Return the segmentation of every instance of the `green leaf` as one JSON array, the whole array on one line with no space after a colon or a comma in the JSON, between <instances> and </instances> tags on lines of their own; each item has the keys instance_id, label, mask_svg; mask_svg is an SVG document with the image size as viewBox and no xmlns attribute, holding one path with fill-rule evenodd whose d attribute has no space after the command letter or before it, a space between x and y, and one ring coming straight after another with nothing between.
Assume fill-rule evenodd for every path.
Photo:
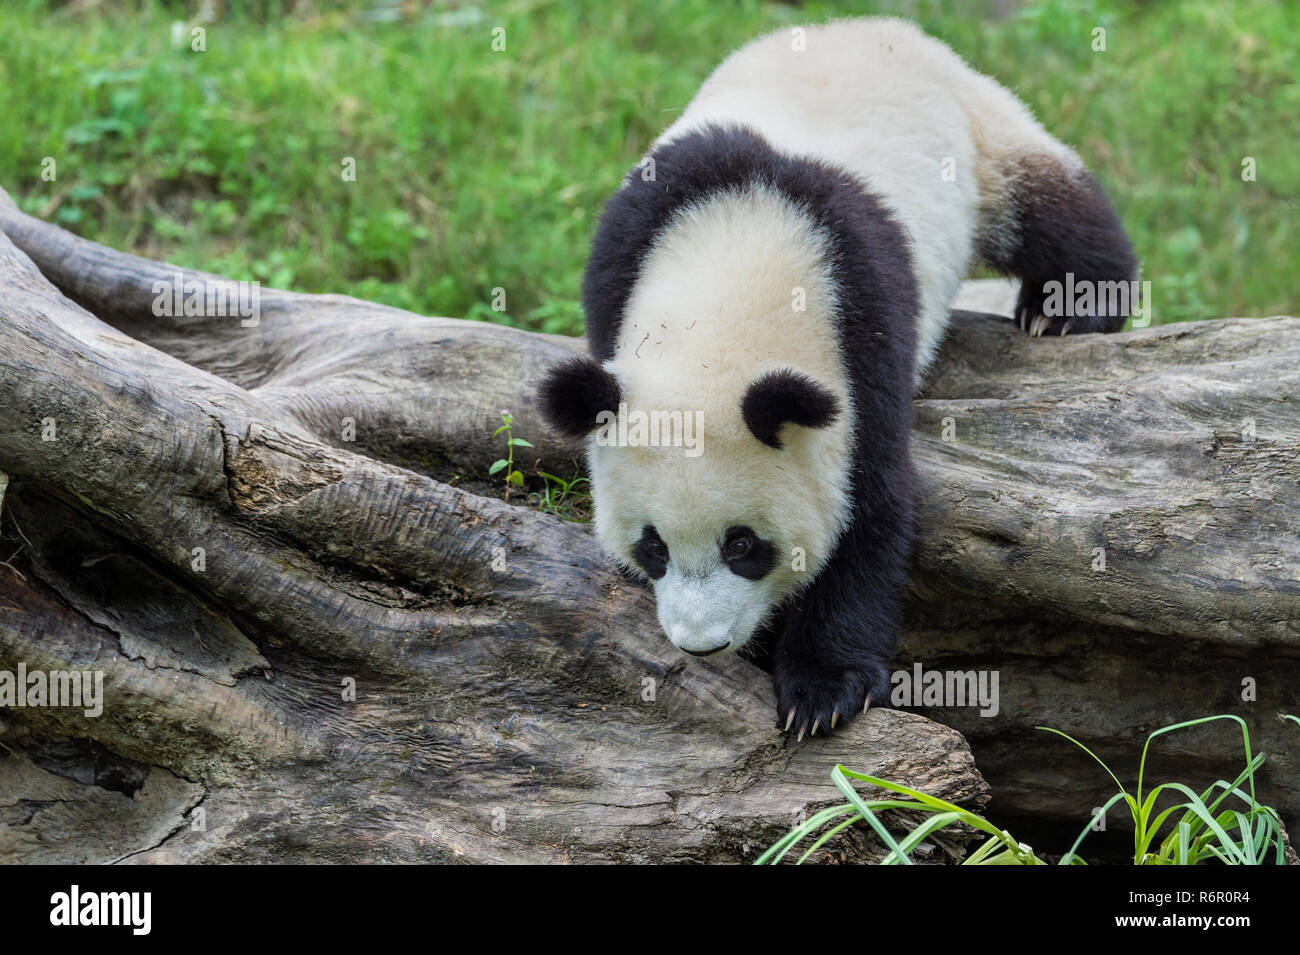
<instances>
[{"instance_id":1,"label":"green leaf","mask_svg":"<svg viewBox=\"0 0 1300 955\"><path fill-rule=\"evenodd\" d=\"M509 462L505 459L499 459L490 466L489 475L494 475L507 466Z\"/></svg>"},{"instance_id":2,"label":"green leaf","mask_svg":"<svg viewBox=\"0 0 1300 955\"><path fill-rule=\"evenodd\" d=\"M520 486L524 485L524 477L521 471L515 470L510 473L508 480L511 483Z\"/></svg>"},{"instance_id":3,"label":"green leaf","mask_svg":"<svg viewBox=\"0 0 1300 955\"><path fill-rule=\"evenodd\" d=\"M907 865L915 864L900 848L892 836L867 805L847 777L851 775L857 778L865 778L861 775L851 773L838 764L831 772L832 781L842 793L875 831L880 838L891 851L886 858Z\"/></svg>"},{"instance_id":4,"label":"green leaf","mask_svg":"<svg viewBox=\"0 0 1300 955\"><path fill-rule=\"evenodd\" d=\"M521 438L510 438L509 444L517 446L532 448L534 447L531 443Z\"/></svg>"}]
</instances>

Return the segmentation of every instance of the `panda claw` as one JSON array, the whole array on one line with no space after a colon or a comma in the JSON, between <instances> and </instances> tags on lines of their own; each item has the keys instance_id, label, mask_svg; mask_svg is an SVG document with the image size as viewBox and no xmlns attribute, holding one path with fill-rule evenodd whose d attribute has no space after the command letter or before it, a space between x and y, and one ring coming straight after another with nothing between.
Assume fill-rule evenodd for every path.
<instances>
[{"instance_id":1,"label":"panda claw","mask_svg":"<svg viewBox=\"0 0 1300 955\"><path fill-rule=\"evenodd\" d=\"M1066 322L1062 328L1060 335L1063 337L1068 334L1073 324L1073 319L1071 319Z\"/></svg>"},{"instance_id":2,"label":"panda claw","mask_svg":"<svg viewBox=\"0 0 1300 955\"><path fill-rule=\"evenodd\" d=\"M851 722L859 711L866 712L872 698L888 700L889 675L882 664L873 659L862 659L853 668L826 665L815 660L810 663L803 659L778 656L774 674L779 704L775 714L778 727L784 723L792 744L810 736L824 737L842 731L845 724Z\"/></svg>"},{"instance_id":3,"label":"panda claw","mask_svg":"<svg viewBox=\"0 0 1300 955\"><path fill-rule=\"evenodd\" d=\"M864 715L868 712L871 704L870 696L868 695L864 706L862 711Z\"/></svg>"}]
</instances>

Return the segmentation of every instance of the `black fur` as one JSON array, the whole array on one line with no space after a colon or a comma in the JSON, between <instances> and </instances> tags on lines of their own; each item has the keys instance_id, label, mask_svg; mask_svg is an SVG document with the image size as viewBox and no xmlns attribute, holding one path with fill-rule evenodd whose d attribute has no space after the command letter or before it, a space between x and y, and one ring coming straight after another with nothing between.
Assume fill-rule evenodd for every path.
<instances>
[{"instance_id":1,"label":"black fur","mask_svg":"<svg viewBox=\"0 0 1300 955\"><path fill-rule=\"evenodd\" d=\"M777 556L775 548L771 541L759 537L753 530L746 526L737 526L728 529L721 547L721 558L732 572L748 580L755 581L762 579L771 571L775 564ZM744 541L748 548L741 556L734 552L735 544Z\"/></svg>"},{"instance_id":2,"label":"black fur","mask_svg":"<svg viewBox=\"0 0 1300 955\"><path fill-rule=\"evenodd\" d=\"M752 383L747 390L742 403L742 412L745 423L759 440L773 448L779 449L783 446L779 436L780 428L787 422L810 428L821 428L830 424L838 413L838 403L834 395L821 385L809 377L800 373L785 369L767 373Z\"/></svg>"},{"instance_id":3,"label":"black fur","mask_svg":"<svg viewBox=\"0 0 1300 955\"><path fill-rule=\"evenodd\" d=\"M597 415L603 411L617 412L621 397L621 391L617 381L610 373L588 357L580 356L569 360L554 368L543 382L539 392L539 411L555 430L572 439L582 438L597 427Z\"/></svg>"},{"instance_id":4,"label":"black fur","mask_svg":"<svg viewBox=\"0 0 1300 955\"><path fill-rule=\"evenodd\" d=\"M1118 332L1138 303L1131 301L1128 308L1108 308L1104 299L1082 315L1046 314L1048 282L1066 283L1066 273L1072 273L1074 283L1130 282L1138 279L1138 262L1118 216L1094 177L1081 168L1069 169L1052 157L1032 156L1018 158L1010 171L1018 240L1009 247L982 249L982 257L993 267L1022 279L1015 315L1018 326L1027 330L1038 315L1050 320L1044 334Z\"/></svg>"},{"instance_id":5,"label":"black fur","mask_svg":"<svg viewBox=\"0 0 1300 955\"><path fill-rule=\"evenodd\" d=\"M643 526L641 537L631 551L633 556L651 579L657 580L665 575L669 560L668 547L652 525Z\"/></svg>"},{"instance_id":6,"label":"black fur","mask_svg":"<svg viewBox=\"0 0 1300 955\"><path fill-rule=\"evenodd\" d=\"M647 250L678 210L715 194L753 184L768 185L802 206L827 237L840 308L836 320L858 424L853 445L845 449L844 466L850 470L851 522L823 569L780 611L771 661L778 694L779 723L799 729L830 728L832 722L859 713L868 699L874 705L888 704L889 670L900 623L900 606L914 534L914 491L908 454L918 295L907 236L865 184L843 169L824 162L782 155L750 128L713 125L654 149L655 179L647 181L636 166L604 210L595 238L583 290L590 349L599 362L612 358L625 308Z\"/></svg>"}]
</instances>

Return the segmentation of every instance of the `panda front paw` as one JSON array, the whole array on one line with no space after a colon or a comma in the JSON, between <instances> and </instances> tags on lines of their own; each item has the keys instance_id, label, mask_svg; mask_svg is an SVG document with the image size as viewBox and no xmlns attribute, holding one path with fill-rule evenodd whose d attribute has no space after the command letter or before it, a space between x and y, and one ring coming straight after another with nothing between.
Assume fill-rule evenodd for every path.
<instances>
[{"instance_id":1,"label":"panda front paw","mask_svg":"<svg viewBox=\"0 0 1300 955\"><path fill-rule=\"evenodd\" d=\"M871 705L883 705L887 700L888 674L884 666L874 663L852 668L826 664L807 658L785 658L775 661L774 674L778 700L778 724L786 732L797 732L799 741L806 735L815 735L819 730L830 731L860 713L865 713Z\"/></svg>"}]
</instances>

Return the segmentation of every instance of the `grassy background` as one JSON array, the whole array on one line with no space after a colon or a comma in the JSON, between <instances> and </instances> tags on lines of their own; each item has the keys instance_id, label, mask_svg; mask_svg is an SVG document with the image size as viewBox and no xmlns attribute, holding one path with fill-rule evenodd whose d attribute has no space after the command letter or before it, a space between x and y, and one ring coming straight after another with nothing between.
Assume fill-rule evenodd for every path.
<instances>
[{"instance_id":1,"label":"grassy background","mask_svg":"<svg viewBox=\"0 0 1300 955\"><path fill-rule=\"evenodd\" d=\"M746 0L686 0L669 9L659 2L519 0L478 5L407 0L217 2L216 18L197 22L198 3L3 0L0 10L0 182L26 210L108 245L192 267L297 290L344 292L426 313L474 317L556 332L580 331L579 283L588 244L602 201L725 53L763 31L787 24L869 12L904 12L1025 98L1051 131L1077 148L1114 198L1153 284L1153 321L1298 312L1296 222L1300 220L1299 80L1300 6L1292 2L1193 0L1183 3L1045 2L810 3L800 7ZM206 29L206 53L189 49L189 28ZM1106 28L1107 52L1091 50L1092 29ZM506 289L506 312L490 309L493 287ZM41 181L43 157L57 162L57 181ZM1256 159L1256 183L1240 178L1245 156ZM492 28L504 26L507 50L492 51ZM344 156L356 158L356 182L340 176Z\"/></svg>"}]
</instances>

